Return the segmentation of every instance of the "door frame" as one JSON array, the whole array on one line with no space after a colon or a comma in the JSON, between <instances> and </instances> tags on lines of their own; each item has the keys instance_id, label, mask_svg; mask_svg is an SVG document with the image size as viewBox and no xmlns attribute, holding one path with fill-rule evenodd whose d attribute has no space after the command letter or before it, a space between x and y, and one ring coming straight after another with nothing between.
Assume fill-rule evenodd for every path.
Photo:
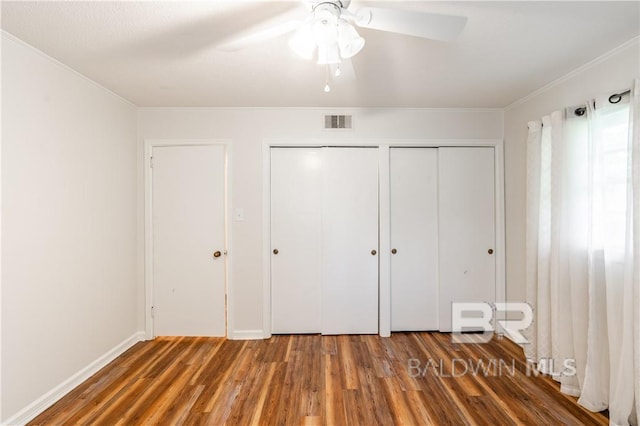
<instances>
[{"instance_id":1,"label":"door frame","mask_svg":"<svg viewBox=\"0 0 640 426\"><path fill-rule=\"evenodd\" d=\"M144 310L145 336L146 340L155 339L153 327L153 316L152 312L154 283L153 278L153 201L152 197L153 179L151 160L154 147L207 146L223 146L225 155L224 186L224 242L226 255L225 259L225 307L226 335L229 336L233 326L232 321L233 316L229 309L232 305L231 246L231 228L228 223L232 216L230 202L231 198L231 147L232 141L228 139L144 139L144 146L144 268L144 294L145 306Z\"/></svg>"},{"instance_id":2,"label":"door frame","mask_svg":"<svg viewBox=\"0 0 640 426\"><path fill-rule=\"evenodd\" d=\"M389 147L426 147L430 148L447 147L494 147L495 216L496 302L506 302L505 265L506 254L505 231L504 169L504 143L502 139L405 139L373 138L369 139L351 138L282 138L280 139L264 139L262 144L263 220L263 338L271 338L271 264L270 260L271 232L270 202L271 198L270 183L271 168L270 151L272 147L377 147L379 154L379 323L379 335L388 338L391 334L391 287L390 198Z\"/></svg>"}]
</instances>

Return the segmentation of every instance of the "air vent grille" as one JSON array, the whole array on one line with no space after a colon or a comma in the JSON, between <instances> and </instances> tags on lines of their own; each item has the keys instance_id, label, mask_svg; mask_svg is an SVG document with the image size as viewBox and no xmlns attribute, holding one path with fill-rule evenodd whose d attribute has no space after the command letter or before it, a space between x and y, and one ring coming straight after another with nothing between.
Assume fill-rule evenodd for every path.
<instances>
[{"instance_id":1,"label":"air vent grille","mask_svg":"<svg viewBox=\"0 0 640 426\"><path fill-rule=\"evenodd\" d=\"M352 115L325 115L324 120L324 129L352 129Z\"/></svg>"}]
</instances>

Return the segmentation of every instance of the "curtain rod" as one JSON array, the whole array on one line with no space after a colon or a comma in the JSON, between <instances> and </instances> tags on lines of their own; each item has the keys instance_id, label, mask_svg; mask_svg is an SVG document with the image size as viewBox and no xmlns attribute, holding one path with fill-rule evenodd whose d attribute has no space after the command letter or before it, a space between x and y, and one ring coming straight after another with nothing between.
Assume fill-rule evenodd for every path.
<instances>
[{"instance_id":1,"label":"curtain rod","mask_svg":"<svg viewBox=\"0 0 640 426\"><path fill-rule=\"evenodd\" d=\"M623 92L617 93L612 94L608 99L609 103L615 104L619 103L624 95L630 94L631 90L630 89ZM584 107L579 107L575 109L574 113L578 116L583 116L586 112L586 106L582 106Z\"/></svg>"}]
</instances>

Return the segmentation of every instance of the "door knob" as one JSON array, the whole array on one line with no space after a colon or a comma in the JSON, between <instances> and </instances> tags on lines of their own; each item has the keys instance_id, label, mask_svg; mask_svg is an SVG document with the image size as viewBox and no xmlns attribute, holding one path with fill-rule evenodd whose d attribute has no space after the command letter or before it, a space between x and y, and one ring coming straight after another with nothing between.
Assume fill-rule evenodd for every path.
<instances>
[{"instance_id":1,"label":"door knob","mask_svg":"<svg viewBox=\"0 0 640 426\"><path fill-rule=\"evenodd\" d=\"M488 249L488 254L491 254L489 255L493 254L494 250L492 249Z\"/></svg>"},{"instance_id":2,"label":"door knob","mask_svg":"<svg viewBox=\"0 0 640 426\"><path fill-rule=\"evenodd\" d=\"M280 252L279 251L278 249L274 249L273 252L274 255L276 255Z\"/></svg>"},{"instance_id":3,"label":"door knob","mask_svg":"<svg viewBox=\"0 0 640 426\"><path fill-rule=\"evenodd\" d=\"M377 253L377 252L375 249L371 251L371 255L375 256Z\"/></svg>"},{"instance_id":4,"label":"door knob","mask_svg":"<svg viewBox=\"0 0 640 426\"><path fill-rule=\"evenodd\" d=\"M397 253L397 249L393 248L391 251L392 254L396 254Z\"/></svg>"},{"instance_id":5,"label":"door knob","mask_svg":"<svg viewBox=\"0 0 640 426\"><path fill-rule=\"evenodd\" d=\"M216 258L220 257L222 255L221 251L216 251L213 253L213 257Z\"/></svg>"}]
</instances>

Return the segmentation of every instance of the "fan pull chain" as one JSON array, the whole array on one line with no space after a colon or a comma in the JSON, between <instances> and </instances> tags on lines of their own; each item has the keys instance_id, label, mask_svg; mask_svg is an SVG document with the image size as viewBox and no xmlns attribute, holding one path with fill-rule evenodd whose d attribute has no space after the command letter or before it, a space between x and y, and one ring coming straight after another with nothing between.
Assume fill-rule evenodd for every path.
<instances>
[{"instance_id":1,"label":"fan pull chain","mask_svg":"<svg viewBox=\"0 0 640 426\"><path fill-rule=\"evenodd\" d=\"M325 83L324 92L328 93L329 92L331 91L331 88L329 84L329 78L330 68L328 64L327 63L325 70Z\"/></svg>"}]
</instances>

